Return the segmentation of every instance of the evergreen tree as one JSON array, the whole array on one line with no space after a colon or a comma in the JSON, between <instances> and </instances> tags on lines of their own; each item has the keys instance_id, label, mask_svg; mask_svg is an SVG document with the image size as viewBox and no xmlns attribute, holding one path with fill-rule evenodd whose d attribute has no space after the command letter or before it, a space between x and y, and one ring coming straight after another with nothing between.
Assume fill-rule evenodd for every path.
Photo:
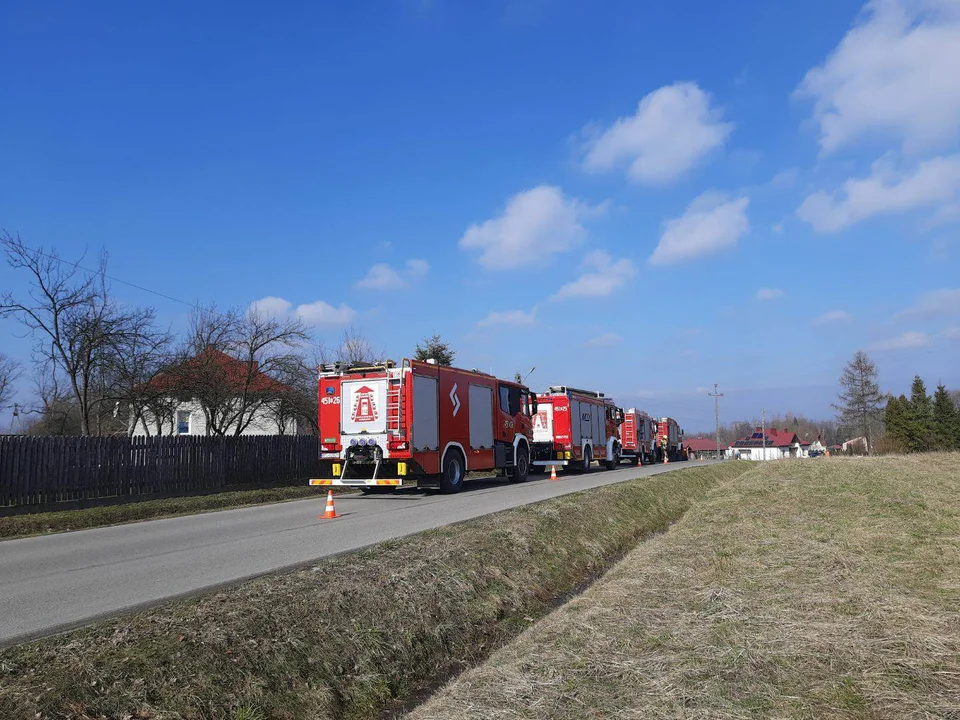
<instances>
[{"instance_id":1,"label":"evergreen tree","mask_svg":"<svg viewBox=\"0 0 960 720\"><path fill-rule=\"evenodd\" d=\"M903 394L898 397L890 396L885 409L884 421L887 435L899 443L907 446L908 428L907 429L908 422L909 402Z\"/></svg>"},{"instance_id":2,"label":"evergreen tree","mask_svg":"<svg viewBox=\"0 0 960 720\"><path fill-rule=\"evenodd\" d=\"M438 365L451 366L457 353L450 347L449 343L445 342L439 334L435 334L430 337L424 339L416 345L415 350L414 359L425 361L429 359L436 360Z\"/></svg>"},{"instance_id":3,"label":"evergreen tree","mask_svg":"<svg viewBox=\"0 0 960 720\"><path fill-rule=\"evenodd\" d=\"M932 424L934 447L941 450L947 450L960 449L960 412L955 408L949 393L941 382L937 388L933 401L932 416Z\"/></svg>"},{"instance_id":4,"label":"evergreen tree","mask_svg":"<svg viewBox=\"0 0 960 720\"><path fill-rule=\"evenodd\" d=\"M862 351L857 351L854 357L845 367L840 379L841 391L838 397L839 402L833 406L838 412L837 420L839 424L861 434L865 438L868 454L872 453L874 428L882 418L885 396L881 393L877 381L877 368L871 359Z\"/></svg>"},{"instance_id":5,"label":"evergreen tree","mask_svg":"<svg viewBox=\"0 0 960 720\"><path fill-rule=\"evenodd\" d=\"M914 452L923 452L932 449L933 443L933 428L931 400L927 393L922 379L918 375L914 378L911 388L911 394L907 416L907 433L906 442L909 449Z\"/></svg>"}]
</instances>

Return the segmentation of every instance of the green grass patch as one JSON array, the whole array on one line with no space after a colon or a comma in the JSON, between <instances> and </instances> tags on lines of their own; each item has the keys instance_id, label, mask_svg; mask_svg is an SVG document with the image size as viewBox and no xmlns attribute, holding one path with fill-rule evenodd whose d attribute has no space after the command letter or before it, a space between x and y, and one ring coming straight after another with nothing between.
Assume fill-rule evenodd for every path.
<instances>
[{"instance_id":1,"label":"green grass patch","mask_svg":"<svg viewBox=\"0 0 960 720\"><path fill-rule=\"evenodd\" d=\"M505 643L608 567L644 537L666 529L711 488L747 470L748 463L726 463L680 471L577 493L384 543L296 571L264 577L241 586L75 631L69 634L0 651L0 717L61 718L178 718L224 720L240 717L276 720L306 718L373 718L400 711Z\"/></svg>"},{"instance_id":2,"label":"green grass patch","mask_svg":"<svg viewBox=\"0 0 960 720\"><path fill-rule=\"evenodd\" d=\"M0 517L0 540L114 525L138 521L193 514L252 505L280 502L289 500L322 497L326 491L304 485L226 491L212 494L157 499L71 510L32 513Z\"/></svg>"},{"instance_id":3,"label":"green grass patch","mask_svg":"<svg viewBox=\"0 0 960 720\"><path fill-rule=\"evenodd\" d=\"M540 622L480 666L469 671L410 715L418 720L550 717L565 720L593 717L668 718L960 718L960 453L903 457L843 458L765 463L721 487L691 509L671 531L637 547L585 593Z\"/></svg>"}]
</instances>

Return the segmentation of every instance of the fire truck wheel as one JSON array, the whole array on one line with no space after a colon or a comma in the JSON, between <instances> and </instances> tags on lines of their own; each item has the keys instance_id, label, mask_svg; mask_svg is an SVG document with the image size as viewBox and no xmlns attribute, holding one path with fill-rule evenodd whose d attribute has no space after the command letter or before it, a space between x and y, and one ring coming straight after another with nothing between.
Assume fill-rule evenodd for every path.
<instances>
[{"instance_id":1,"label":"fire truck wheel","mask_svg":"<svg viewBox=\"0 0 960 720\"><path fill-rule=\"evenodd\" d=\"M442 493L447 494L459 492L463 487L465 473L464 472L464 461L459 451L451 449L446 455L444 459L442 471L440 478L440 489Z\"/></svg>"},{"instance_id":2,"label":"fire truck wheel","mask_svg":"<svg viewBox=\"0 0 960 720\"><path fill-rule=\"evenodd\" d=\"M615 448L613 460L604 461L605 468L608 470L615 470L620 462L620 450Z\"/></svg>"},{"instance_id":3,"label":"fire truck wheel","mask_svg":"<svg viewBox=\"0 0 960 720\"><path fill-rule=\"evenodd\" d=\"M586 447L584 452L583 457L581 469L582 472L589 472L592 461L592 451L590 447Z\"/></svg>"},{"instance_id":4,"label":"fire truck wheel","mask_svg":"<svg viewBox=\"0 0 960 720\"><path fill-rule=\"evenodd\" d=\"M518 449L515 466L509 474L509 478L510 482L519 483L526 482L529 474L529 459L528 452L524 449Z\"/></svg>"}]
</instances>

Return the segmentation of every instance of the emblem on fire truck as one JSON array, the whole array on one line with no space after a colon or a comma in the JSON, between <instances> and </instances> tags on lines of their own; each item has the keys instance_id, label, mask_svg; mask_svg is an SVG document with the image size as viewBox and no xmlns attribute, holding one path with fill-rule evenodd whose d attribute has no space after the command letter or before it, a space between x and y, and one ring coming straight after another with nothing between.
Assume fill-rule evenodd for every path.
<instances>
[{"instance_id":1,"label":"emblem on fire truck","mask_svg":"<svg viewBox=\"0 0 960 720\"><path fill-rule=\"evenodd\" d=\"M461 406L461 403L457 394L458 385L455 383L449 395L450 399L453 404L453 416L455 417L458 413Z\"/></svg>"},{"instance_id":2,"label":"emblem on fire truck","mask_svg":"<svg viewBox=\"0 0 960 720\"><path fill-rule=\"evenodd\" d=\"M376 405L374 399L374 390L369 387L364 385L355 392L353 406L351 413L351 418L354 423L373 422L377 420L378 416Z\"/></svg>"}]
</instances>

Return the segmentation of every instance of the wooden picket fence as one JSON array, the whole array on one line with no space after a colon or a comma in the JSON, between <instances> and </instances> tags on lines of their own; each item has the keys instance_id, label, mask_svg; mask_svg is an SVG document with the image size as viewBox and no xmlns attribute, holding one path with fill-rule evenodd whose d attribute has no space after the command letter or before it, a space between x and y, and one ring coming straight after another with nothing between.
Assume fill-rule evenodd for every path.
<instances>
[{"instance_id":1,"label":"wooden picket fence","mask_svg":"<svg viewBox=\"0 0 960 720\"><path fill-rule=\"evenodd\" d=\"M307 478L318 471L318 440L315 436L167 437L47 437L0 436L0 509L88 501L143 496L173 496L216 491L228 486L277 484Z\"/></svg>"}]
</instances>

